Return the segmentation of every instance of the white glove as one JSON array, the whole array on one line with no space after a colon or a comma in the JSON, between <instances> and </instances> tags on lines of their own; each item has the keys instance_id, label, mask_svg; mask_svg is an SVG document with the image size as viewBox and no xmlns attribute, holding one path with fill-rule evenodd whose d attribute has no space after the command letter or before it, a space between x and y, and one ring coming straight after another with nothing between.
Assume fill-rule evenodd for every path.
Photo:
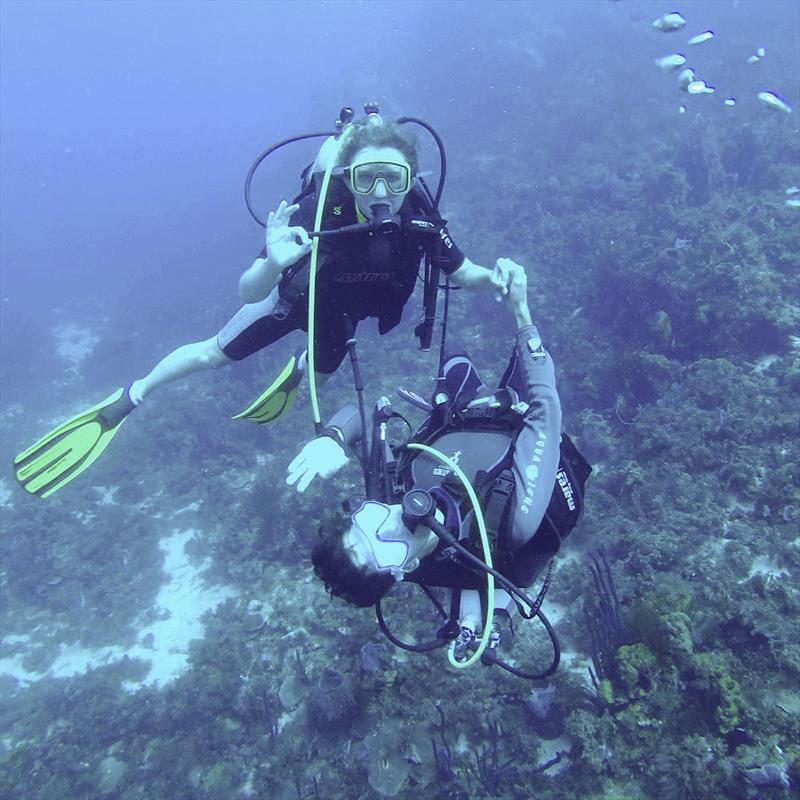
<instances>
[{"instance_id":1,"label":"white glove","mask_svg":"<svg viewBox=\"0 0 800 800\"><path fill-rule=\"evenodd\" d=\"M325 479L332 476L347 463L348 459L343 448L331 437L323 436L308 442L301 451L288 466L286 482L289 486L297 483L297 491L303 493L317 475Z\"/></svg>"}]
</instances>

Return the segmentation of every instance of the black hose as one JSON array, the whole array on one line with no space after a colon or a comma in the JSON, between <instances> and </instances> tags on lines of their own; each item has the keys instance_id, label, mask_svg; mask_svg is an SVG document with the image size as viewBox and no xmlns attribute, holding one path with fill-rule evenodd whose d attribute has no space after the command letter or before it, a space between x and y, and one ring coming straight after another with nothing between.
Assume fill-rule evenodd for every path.
<instances>
[{"instance_id":1,"label":"black hose","mask_svg":"<svg viewBox=\"0 0 800 800\"><path fill-rule=\"evenodd\" d=\"M357 341L354 336L355 330L349 315L345 314L343 318L343 323L347 337L347 348L349 353L354 379L354 386L357 396L361 427L362 468L366 474L369 464L368 460L367 429L366 417L363 394L364 384L356 349Z\"/></svg>"},{"instance_id":2,"label":"black hose","mask_svg":"<svg viewBox=\"0 0 800 800\"><path fill-rule=\"evenodd\" d=\"M450 640L443 638L437 636L436 640L421 644L411 644L404 642L395 636L389 629L383 616L381 600L378 600L375 606L376 615L382 632L395 646L408 651L419 653L429 652L435 649L445 646Z\"/></svg>"},{"instance_id":3,"label":"black hose","mask_svg":"<svg viewBox=\"0 0 800 800\"><path fill-rule=\"evenodd\" d=\"M405 116L401 117L395 121L399 124L414 123L426 129L434 139L438 147L440 155L440 171L439 180L436 193L433 200L434 209L438 212L438 206L443 192L446 175L446 155L444 145L440 137L434 128L426 122L418 118Z\"/></svg>"},{"instance_id":4,"label":"black hose","mask_svg":"<svg viewBox=\"0 0 800 800\"><path fill-rule=\"evenodd\" d=\"M253 177L257 169L267 156L284 146L291 143L307 139L334 136L338 135L338 131L332 131L330 132L319 132L302 134L287 138L271 146L260 154L253 162L247 174L245 182L244 191L245 203L250 214L257 223L262 227L266 228L266 222L259 217L254 209L251 197L251 186Z\"/></svg>"},{"instance_id":5,"label":"black hose","mask_svg":"<svg viewBox=\"0 0 800 800\"><path fill-rule=\"evenodd\" d=\"M536 614L544 626L552 643L554 655L551 664L547 669L540 673L530 673L516 668L498 658L493 652L486 650L482 655L482 662L489 665L495 665L519 677L530 680L541 680L550 676L557 670L560 663L560 645L556 634L550 622L541 610L538 610Z\"/></svg>"}]
</instances>

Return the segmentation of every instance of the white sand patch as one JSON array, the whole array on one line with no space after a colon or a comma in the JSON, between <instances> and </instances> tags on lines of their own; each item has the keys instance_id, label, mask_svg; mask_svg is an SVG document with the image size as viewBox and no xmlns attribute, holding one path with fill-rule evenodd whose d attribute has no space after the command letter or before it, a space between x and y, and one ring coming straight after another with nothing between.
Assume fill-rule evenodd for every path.
<instances>
[{"instance_id":1,"label":"white sand patch","mask_svg":"<svg viewBox=\"0 0 800 800\"><path fill-rule=\"evenodd\" d=\"M7 407L0 413L0 423L9 423L13 422L15 418L21 416L24 410L21 403L15 403Z\"/></svg>"},{"instance_id":2,"label":"white sand patch","mask_svg":"<svg viewBox=\"0 0 800 800\"><path fill-rule=\"evenodd\" d=\"M578 676L584 681L588 688L592 689L591 680L588 669L593 667L591 658L567 649L562 649L561 656L561 663L562 667Z\"/></svg>"},{"instance_id":3,"label":"white sand patch","mask_svg":"<svg viewBox=\"0 0 800 800\"><path fill-rule=\"evenodd\" d=\"M92 488L100 494L98 505L112 505L118 503L114 499L114 494L119 490L119 486L108 487L104 486L96 486Z\"/></svg>"},{"instance_id":4,"label":"white sand patch","mask_svg":"<svg viewBox=\"0 0 800 800\"><path fill-rule=\"evenodd\" d=\"M584 554L572 550L557 554L554 565L554 571L558 572L558 569L568 566L569 564L583 560Z\"/></svg>"},{"instance_id":5,"label":"white sand patch","mask_svg":"<svg viewBox=\"0 0 800 800\"><path fill-rule=\"evenodd\" d=\"M84 673L89 669L116 663L126 657L150 662L149 674L140 682L125 681L125 688L133 692L142 685L162 686L180 675L188 667L188 652L190 641L204 637L202 615L214 609L226 599L237 596L237 591L232 587L223 585L206 586L202 575L210 564L210 558L197 565L192 564L184 547L198 532L192 529L184 530L175 529L171 535L161 540L159 545L164 554L163 570L169 575L169 580L161 588L156 599L155 610L159 620L139 630L136 645L130 648L115 646L92 648L61 644L59 653L45 672L39 673L26 670L22 663L27 652L17 652L12 658L3 658L0 662L0 675L10 675L26 686L46 676L62 678ZM3 647L26 642L29 637L9 636L3 639Z\"/></svg>"},{"instance_id":6,"label":"white sand patch","mask_svg":"<svg viewBox=\"0 0 800 800\"><path fill-rule=\"evenodd\" d=\"M789 572L785 569L778 566L775 561L766 556L757 556L754 560L748 574L748 579L758 574L773 578L778 578L788 576Z\"/></svg>"},{"instance_id":7,"label":"white sand patch","mask_svg":"<svg viewBox=\"0 0 800 800\"><path fill-rule=\"evenodd\" d=\"M20 685L27 686L41 678L43 674L27 671L22 664L23 654L17 654L12 657L2 657L0 660L0 675L12 677L18 681Z\"/></svg>"},{"instance_id":8,"label":"white sand patch","mask_svg":"<svg viewBox=\"0 0 800 800\"><path fill-rule=\"evenodd\" d=\"M31 640L29 635L19 635L11 634L3 637L3 644L5 645L24 644Z\"/></svg>"},{"instance_id":9,"label":"white sand patch","mask_svg":"<svg viewBox=\"0 0 800 800\"><path fill-rule=\"evenodd\" d=\"M224 484L235 491L252 491L254 485L261 472L259 471L247 470L239 468L232 468L224 472L219 478Z\"/></svg>"},{"instance_id":10,"label":"white sand patch","mask_svg":"<svg viewBox=\"0 0 800 800\"><path fill-rule=\"evenodd\" d=\"M556 602L548 602L544 605L543 610L550 622L554 625L558 624L561 619L563 619L567 612L567 607Z\"/></svg>"},{"instance_id":11,"label":"white sand patch","mask_svg":"<svg viewBox=\"0 0 800 800\"><path fill-rule=\"evenodd\" d=\"M258 467L263 467L269 465L271 461L275 460L275 453L256 453L256 463Z\"/></svg>"},{"instance_id":12,"label":"white sand patch","mask_svg":"<svg viewBox=\"0 0 800 800\"><path fill-rule=\"evenodd\" d=\"M280 714L276 723L276 734L280 734L288 724L290 724L298 715L300 710L304 707L302 703L298 703L296 707L291 711L284 711Z\"/></svg>"},{"instance_id":13,"label":"white sand patch","mask_svg":"<svg viewBox=\"0 0 800 800\"><path fill-rule=\"evenodd\" d=\"M782 360L778 354L770 354L762 357L752 366L751 372L755 374L762 374L765 372L774 364Z\"/></svg>"},{"instance_id":14,"label":"white sand patch","mask_svg":"<svg viewBox=\"0 0 800 800\"><path fill-rule=\"evenodd\" d=\"M82 327L74 323L66 323L57 327L53 331L53 335L56 341L56 351L58 355L70 362L72 368L76 369L84 358L92 352L96 344L100 341L100 337L92 332L89 328Z\"/></svg>"},{"instance_id":15,"label":"white sand patch","mask_svg":"<svg viewBox=\"0 0 800 800\"><path fill-rule=\"evenodd\" d=\"M160 541L160 548L165 552L164 569L170 576L170 581L160 588L156 603L159 609L169 614L140 631L138 638L140 643L152 634L151 650L139 644L127 653L132 658L152 659L151 668L143 683L161 685L175 678L186 669L188 662L188 646L191 641L202 638L204 634L201 618L203 614L214 609L227 599L237 596L237 591L231 587L222 585L205 587L202 573L210 566L211 560L207 558L198 566L192 565L184 547L198 532L192 529L184 530L175 529L171 536ZM137 689L135 684L127 688Z\"/></svg>"},{"instance_id":16,"label":"white sand patch","mask_svg":"<svg viewBox=\"0 0 800 800\"><path fill-rule=\"evenodd\" d=\"M195 501L173 512L176 515L181 513L194 512L199 511L201 507L200 502Z\"/></svg>"},{"instance_id":17,"label":"white sand patch","mask_svg":"<svg viewBox=\"0 0 800 800\"><path fill-rule=\"evenodd\" d=\"M10 488L7 484L5 478L0 478L0 507L12 508L14 504L12 498L12 492Z\"/></svg>"},{"instance_id":18,"label":"white sand patch","mask_svg":"<svg viewBox=\"0 0 800 800\"><path fill-rule=\"evenodd\" d=\"M48 675L59 678L72 676L84 672L88 669L112 664L118 661L124 656L125 652L123 648L116 646L112 646L101 648L86 648L76 644L66 645L62 643L60 647L60 652L47 671Z\"/></svg>"},{"instance_id":19,"label":"white sand patch","mask_svg":"<svg viewBox=\"0 0 800 800\"><path fill-rule=\"evenodd\" d=\"M568 753L572 746L572 741L564 736L550 740L539 739L539 748L537 754L538 763L541 765L553 759L560 753ZM570 765L570 760L565 755L560 762L554 765L544 772L545 776L554 777Z\"/></svg>"}]
</instances>

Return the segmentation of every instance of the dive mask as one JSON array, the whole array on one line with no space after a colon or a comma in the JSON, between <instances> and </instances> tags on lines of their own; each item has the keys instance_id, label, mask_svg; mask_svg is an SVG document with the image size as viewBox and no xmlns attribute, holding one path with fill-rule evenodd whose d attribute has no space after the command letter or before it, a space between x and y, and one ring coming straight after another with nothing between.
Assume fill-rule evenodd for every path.
<instances>
[{"instance_id":1,"label":"dive mask","mask_svg":"<svg viewBox=\"0 0 800 800\"><path fill-rule=\"evenodd\" d=\"M409 545L407 538L410 534L403 525L401 515L393 513L391 506L377 501L367 500L351 515L353 525L360 531L370 548L376 568L382 571L399 570L405 563L409 554Z\"/></svg>"},{"instance_id":2,"label":"dive mask","mask_svg":"<svg viewBox=\"0 0 800 800\"><path fill-rule=\"evenodd\" d=\"M352 165L348 169L350 187L354 193L364 195L372 194L379 180L383 181L388 192L395 195L405 194L411 189L411 170L407 164L392 162L364 162Z\"/></svg>"}]
</instances>

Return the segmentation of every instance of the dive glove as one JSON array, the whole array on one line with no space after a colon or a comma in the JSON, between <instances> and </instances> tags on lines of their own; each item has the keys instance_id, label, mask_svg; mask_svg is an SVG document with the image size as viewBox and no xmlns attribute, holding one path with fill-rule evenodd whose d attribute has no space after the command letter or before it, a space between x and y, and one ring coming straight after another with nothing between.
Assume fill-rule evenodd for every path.
<instances>
[{"instance_id":1,"label":"dive glove","mask_svg":"<svg viewBox=\"0 0 800 800\"><path fill-rule=\"evenodd\" d=\"M290 485L297 484L297 491L303 493L317 475L327 480L349 461L341 445L330 436L322 436L307 443L300 452L288 466L286 482Z\"/></svg>"}]
</instances>

